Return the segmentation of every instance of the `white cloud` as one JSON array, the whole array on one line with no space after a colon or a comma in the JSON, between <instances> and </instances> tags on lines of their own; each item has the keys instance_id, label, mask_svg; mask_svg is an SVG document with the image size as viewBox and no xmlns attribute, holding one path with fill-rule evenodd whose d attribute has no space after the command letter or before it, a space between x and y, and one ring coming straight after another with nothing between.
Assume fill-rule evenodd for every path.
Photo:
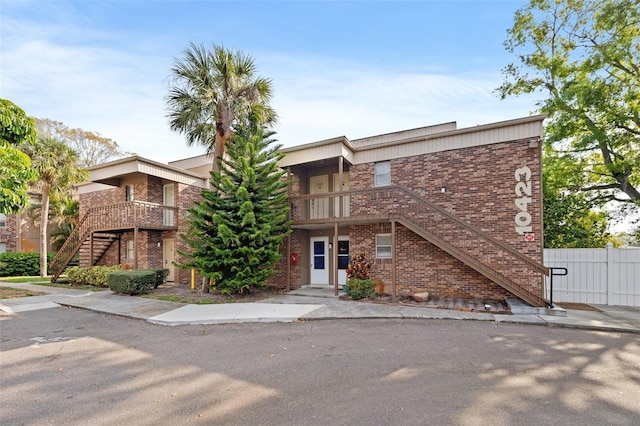
<instances>
[{"instance_id":1,"label":"white cloud","mask_svg":"<svg viewBox=\"0 0 640 426\"><path fill-rule=\"evenodd\" d=\"M170 68L173 61L171 47L145 39L131 39L130 43L121 44L129 34L112 35L118 43L108 43L109 34L89 29L87 22L82 26L40 25L28 31L32 23L6 19L3 29L1 96L10 99L33 116L61 121L69 126L97 132L118 142L123 149L162 162L198 155L202 148L187 148L183 137L169 130L163 98L167 91ZM394 69L393 64L374 69L364 64L341 59L311 55L296 56L266 51L255 54L260 74L273 79L275 91L273 105L281 119L276 129L279 142L289 146L344 135L351 139L457 120L460 128L528 115L534 104L530 99L516 99L501 103L491 92L500 84L499 72L476 73L459 71L448 75L442 67L433 66L411 69Z\"/></svg>"},{"instance_id":2,"label":"white cloud","mask_svg":"<svg viewBox=\"0 0 640 426\"><path fill-rule=\"evenodd\" d=\"M326 57L322 61L306 58L306 64L298 68L289 62L285 68L288 72L279 79L275 79L276 93L274 105L281 118L278 134L281 141L286 145L305 143L341 135L353 139L444 122L457 121L460 128L515 118L528 115L533 106L532 99L518 99L501 102L492 92L500 83L500 75L480 74L473 73L450 75L432 72L412 73L390 70L360 70L357 64L333 64ZM307 65L315 62L315 66Z\"/></svg>"}]
</instances>

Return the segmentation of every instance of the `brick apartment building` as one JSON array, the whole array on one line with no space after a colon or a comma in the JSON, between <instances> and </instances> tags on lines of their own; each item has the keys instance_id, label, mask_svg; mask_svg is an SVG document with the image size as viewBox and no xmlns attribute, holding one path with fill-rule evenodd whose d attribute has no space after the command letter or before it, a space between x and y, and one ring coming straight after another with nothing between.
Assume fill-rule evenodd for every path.
<instances>
[{"instance_id":1,"label":"brick apartment building","mask_svg":"<svg viewBox=\"0 0 640 426\"><path fill-rule=\"evenodd\" d=\"M395 296L425 290L438 295L500 299L516 296L536 306L543 306L543 278L548 270L543 266L541 146L543 116L540 115L457 130L455 122L353 140L341 137L283 149L286 155L280 163L293 182L289 190L293 231L282 249L283 257L268 284L287 290L309 285L337 288L346 282L345 270L351 255L364 254L373 262L372 278L382 280L387 290ZM184 214L207 186L212 159L205 155L163 164L135 156L90 168L90 180L79 186L81 223L52 266L52 274L60 273L66 262L79 250L82 264L129 264L134 268L169 267L171 282L188 283L192 272L173 267L173 261L181 262L176 250L188 249L178 236L189 228Z\"/></svg>"},{"instance_id":2,"label":"brick apartment building","mask_svg":"<svg viewBox=\"0 0 640 426\"><path fill-rule=\"evenodd\" d=\"M0 214L0 253L9 252L40 252L40 232L39 227L30 216L27 209L17 214L10 214L8 215ZM34 193L30 194L30 205L40 203L40 195ZM54 228L51 223L48 230L49 235ZM49 241L49 249L51 249L50 239Z\"/></svg>"}]
</instances>

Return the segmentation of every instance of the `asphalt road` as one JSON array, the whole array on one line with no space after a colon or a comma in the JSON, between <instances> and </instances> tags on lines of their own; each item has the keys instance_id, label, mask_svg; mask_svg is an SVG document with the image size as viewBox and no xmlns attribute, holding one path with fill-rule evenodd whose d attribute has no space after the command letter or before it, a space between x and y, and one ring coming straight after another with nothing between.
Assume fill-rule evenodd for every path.
<instances>
[{"instance_id":1,"label":"asphalt road","mask_svg":"<svg viewBox=\"0 0 640 426\"><path fill-rule=\"evenodd\" d=\"M426 425L640 425L640 338L637 334L607 333L545 327L452 320L344 320L308 322L170 327L69 308L54 308L0 317L0 425Z\"/></svg>"}]
</instances>

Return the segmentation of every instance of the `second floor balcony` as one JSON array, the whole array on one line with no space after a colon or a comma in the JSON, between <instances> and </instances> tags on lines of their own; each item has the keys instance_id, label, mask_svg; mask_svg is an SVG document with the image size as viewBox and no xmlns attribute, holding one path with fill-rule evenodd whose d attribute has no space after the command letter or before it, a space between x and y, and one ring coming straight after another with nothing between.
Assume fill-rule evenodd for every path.
<instances>
[{"instance_id":1,"label":"second floor balcony","mask_svg":"<svg viewBox=\"0 0 640 426\"><path fill-rule=\"evenodd\" d=\"M86 214L87 228L94 232L102 231L137 228L156 229L177 229L177 207L163 205L142 201L132 201L108 205L91 207Z\"/></svg>"}]
</instances>

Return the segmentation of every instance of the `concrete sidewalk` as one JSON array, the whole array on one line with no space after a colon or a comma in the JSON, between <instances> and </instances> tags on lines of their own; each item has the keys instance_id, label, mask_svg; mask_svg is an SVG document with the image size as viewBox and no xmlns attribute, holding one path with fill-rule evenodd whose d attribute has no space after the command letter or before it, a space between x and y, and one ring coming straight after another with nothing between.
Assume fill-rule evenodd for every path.
<instances>
[{"instance_id":1,"label":"concrete sidewalk","mask_svg":"<svg viewBox=\"0 0 640 426\"><path fill-rule=\"evenodd\" d=\"M94 292L29 284L1 283L0 285L49 293L39 296L0 300L0 310L9 315L32 310L67 306L143 320L158 324L171 325L267 322L290 322L302 320L393 318L414 319L445 319L472 320L555 326L595 330L640 333L640 308L603 306L595 306L602 311L566 310L566 316L548 315L542 313L520 314L499 314L371 303L341 300L333 295L333 291L310 288L299 289L282 296L264 300L258 303L241 303L198 305L186 304L115 294L110 291Z\"/></svg>"}]
</instances>

